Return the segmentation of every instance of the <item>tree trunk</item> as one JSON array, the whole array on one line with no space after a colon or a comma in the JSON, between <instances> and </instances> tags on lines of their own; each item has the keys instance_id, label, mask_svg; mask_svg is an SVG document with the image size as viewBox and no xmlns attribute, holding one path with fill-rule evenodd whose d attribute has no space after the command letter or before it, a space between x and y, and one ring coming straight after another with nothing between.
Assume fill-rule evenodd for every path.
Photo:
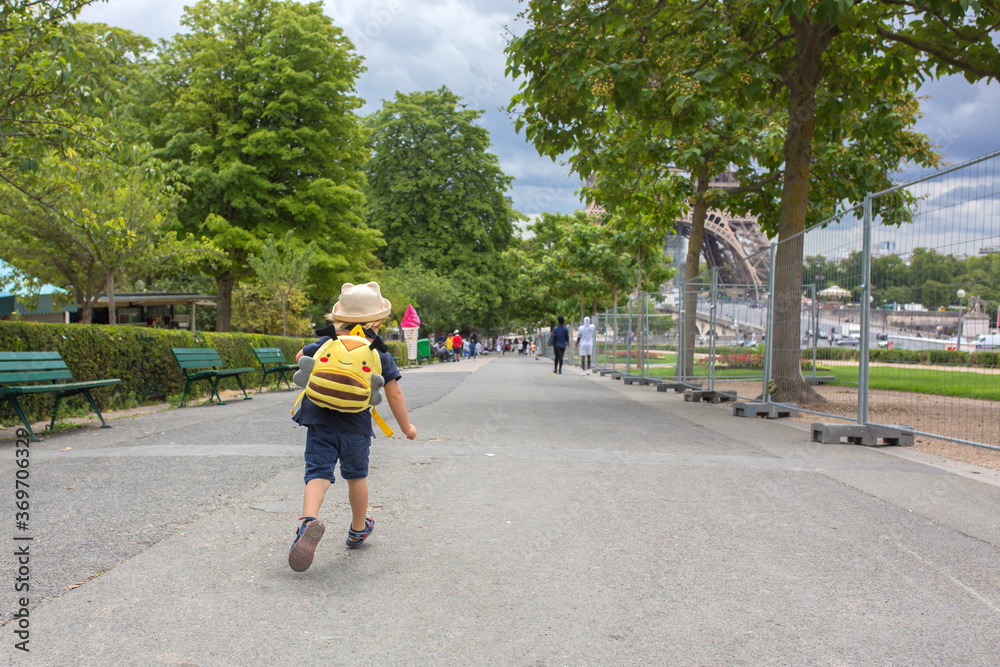
<instances>
[{"instance_id":1,"label":"tree trunk","mask_svg":"<svg viewBox=\"0 0 1000 667\"><path fill-rule=\"evenodd\" d=\"M697 176L694 201L692 208L692 219L685 268L685 291L682 296L684 307L684 359L679 361L681 379L691 377L693 373L694 346L697 327L697 293L692 287L692 281L698 276L704 233L704 228L708 207L706 196L711 176L708 160L701 167Z\"/></svg>"},{"instance_id":2,"label":"tree trunk","mask_svg":"<svg viewBox=\"0 0 1000 667\"><path fill-rule=\"evenodd\" d=\"M107 283L108 311L109 319L109 325L113 326L117 324L117 322L114 295L115 295L114 286L114 273L108 274Z\"/></svg>"},{"instance_id":3,"label":"tree trunk","mask_svg":"<svg viewBox=\"0 0 1000 667\"><path fill-rule=\"evenodd\" d=\"M231 328L232 302L232 294L236 276L233 272L228 272L217 277L217 307L216 332L228 332Z\"/></svg>"},{"instance_id":4,"label":"tree trunk","mask_svg":"<svg viewBox=\"0 0 1000 667\"><path fill-rule=\"evenodd\" d=\"M287 317L286 313L287 299L282 299L282 312L283 336L287 336Z\"/></svg>"},{"instance_id":5,"label":"tree trunk","mask_svg":"<svg viewBox=\"0 0 1000 667\"><path fill-rule=\"evenodd\" d=\"M778 402L803 403L820 400L819 394L806 383L801 373L800 328L803 262L803 240L808 207L811 158L815 124L816 90L822 78L821 56L837 31L824 23L811 25L807 18L797 22L793 17L792 24L796 34L797 58L789 80L789 116L784 151L785 165L779 223L779 237L774 270L775 293L768 298L773 309L773 330L766 333L771 339L771 376L777 385L771 397Z\"/></svg>"}]
</instances>

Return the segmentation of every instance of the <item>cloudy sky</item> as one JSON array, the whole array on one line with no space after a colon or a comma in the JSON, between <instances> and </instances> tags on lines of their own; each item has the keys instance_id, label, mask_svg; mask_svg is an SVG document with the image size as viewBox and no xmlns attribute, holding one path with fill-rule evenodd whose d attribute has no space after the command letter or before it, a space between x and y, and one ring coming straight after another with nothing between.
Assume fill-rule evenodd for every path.
<instances>
[{"instance_id":1,"label":"cloudy sky","mask_svg":"<svg viewBox=\"0 0 1000 667\"><path fill-rule=\"evenodd\" d=\"M368 67L356 86L366 102L363 112L375 111L384 99L392 99L396 91L407 92L437 89L444 85L466 100L470 107L486 111L481 121L490 132L502 169L516 179L511 195L515 209L527 215L542 212L570 212L582 206L575 192L580 182L562 165L539 156L513 128L504 108L517 86L505 77L505 34L523 30L515 16L522 6L513 0L326 0L325 10L353 41ZM938 144L949 162L958 163L1000 148L1000 88L997 84L972 86L958 76L926 85L920 92L933 97L923 102L925 116L917 127ZM193 4L193 0L109 0L86 7L79 19L123 27L155 39L168 38L178 32L185 4Z\"/></svg>"}]
</instances>

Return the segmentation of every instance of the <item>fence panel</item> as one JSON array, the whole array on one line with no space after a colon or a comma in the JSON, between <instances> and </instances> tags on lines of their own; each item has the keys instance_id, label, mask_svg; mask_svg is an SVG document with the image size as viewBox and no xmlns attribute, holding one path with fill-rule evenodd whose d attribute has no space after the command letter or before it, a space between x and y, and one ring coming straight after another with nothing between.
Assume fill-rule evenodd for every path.
<instances>
[{"instance_id":1,"label":"fence panel","mask_svg":"<svg viewBox=\"0 0 1000 667\"><path fill-rule=\"evenodd\" d=\"M645 359L644 376L656 380L673 379L676 375L677 344L679 325L677 310L677 293L671 289L666 291L643 293L643 301L645 305L644 322L644 336L643 355Z\"/></svg>"},{"instance_id":2,"label":"fence panel","mask_svg":"<svg viewBox=\"0 0 1000 667\"><path fill-rule=\"evenodd\" d=\"M699 303L699 319L714 316L714 352L709 361L710 389L729 394L743 400L755 400L761 396L765 364L764 343L767 324L769 253L765 251L747 258L743 267L728 266L716 271L714 299L705 304ZM755 278L752 283L746 280L748 275ZM756 266L766 267L760 271L754 270Z\"/></svg>"},{"instance_id":3,"label":"fence panel","mask_svg":"<svg viewBox=\"0 0 1000 667\"><path fill-rule=\"evenodd\" d=\"M1000 157L997 153L873 196L872 201L871 313L870 324L872 342L868 372L869 388L866 422L879 425L906 424L924 435L1000 449L1000 371L998 367L999 338L993 333L997 326L996 301L1000 295Z\"/></svg>"},{"instance_id":4,"label":"fence panel","mask_svg":"<svg viewBox=\"0 0 1000 667\"><path fill-rule=\"evenodd\" d=\"M863 206L858 206L836 214L805 232L775 244L773 270L774 295L768 301L765 339L769 361L761 389L766 399L785 403L803 411L840 419L858 420L863 387L859 382L859 359L862 352L862 309L858 305L865 291Z\"/></svg>"}]
</instances>

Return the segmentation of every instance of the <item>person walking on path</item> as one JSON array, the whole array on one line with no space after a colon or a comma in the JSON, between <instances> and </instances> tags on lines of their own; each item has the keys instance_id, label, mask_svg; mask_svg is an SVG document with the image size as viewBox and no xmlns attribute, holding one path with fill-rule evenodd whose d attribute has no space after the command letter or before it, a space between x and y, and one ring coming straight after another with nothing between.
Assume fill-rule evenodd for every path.
<instances>
[{"instance_id":1,"label":"person walking on path","mask_svg":"<svg viewBox=\"0 0 1000 667\"><path fill-rule=\"evenodd\" d=\"M593 348L596 330L596 326L591 323L590 317L584 317L583 323L578 330L576 343L580 356L582 372L585 376L591 374L591 357L593 353Z\"/></svg>"},{"instance_id":2,"label":"person walking on path","mask_svg":"<svg viewBox=\"0 0 1000 667\"><path fill-rule=\"evenodd\" d=\"M452 339L452 348L454 355L454 361L461 361L461 356L463 352L463 340L458 330L456 329L453 334Z\"/></svg>"},{"instance_id":3,"label":"person walking on path","mask_svg":"<svg viewBox=\"0 0 1000 667\"><path fill-rule=\"evenodd\" d=\"M561 314L558 318L558 325L553 329L549 340L554 352L554 368L553 375L562 373L563 358L570 339L569 331L565 325L564 317Z\"/></svg>"},{"instance_id":4,"label":"person walking on path","mask_svg":"<svg viewBox=\"0 0 1000 667\"><path fill-rule=\"evenodd\" d=\"M479 341L476 329L472 328L470 331L469 339L470 349L470 357L472 361L476 360L478 352L478 348L477 348Z\"/></svg>"},{"instance_id":5,"label":"person walking on path","mask_svg":"<svg viewBox=\"0 0 1000 667\"><path fill-rule=\"evenodd\" d=\"M289 566L296 572L304 572L312 564L316 548L325 531L325 523L317 518L327 490L334 481L334 468L339 459L342 478L346 481L352 516L346 544L349 548L360 548L374 528L374 519L367 514L369 495L367 481L371 440L374 436L370 409L359 412L345 412L318 406L303 394L300 408L292 418L299 424L307 428L305 454L305 486L301 522L288 555ZM379 328L390 314L391 304L382 297L378 283L372 282L365 285L344 284L338 301L326 319L333 320L331 325L317 331L321 338L305 346L296 354L296 362L304 356L312 357L328 341L337 336L348 336L352 328L360 324L369 342L380 341L377 335ZM398 385L401 375L390 353L379 351L385 396L401 431L410 441L416 437L417 429L409 420L404 396Z\"/></svg>"}]
</instances>

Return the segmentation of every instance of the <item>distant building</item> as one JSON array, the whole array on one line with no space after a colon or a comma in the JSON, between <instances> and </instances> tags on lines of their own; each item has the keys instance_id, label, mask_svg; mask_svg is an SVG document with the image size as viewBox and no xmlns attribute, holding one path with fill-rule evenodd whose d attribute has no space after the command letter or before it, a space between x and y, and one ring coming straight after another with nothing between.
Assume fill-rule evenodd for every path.
<instances>
[{"instance_id":1,"label":"distant building","mask_svg":"<svg viewBox=\"0 0 1000 667\"><path fill-rule=\"evenodd\" d=\"M57 323L69 323L71 316L78 308L74 305L67 305L60 307L53 305L59 295L60 290L50 285L46 285L42 289L40 294L33 300L37 303L32 305L29 300L19 297L8 292L0 292L0 320L8 320L17 319L23 321Z\"/></svg>"},{"instance_id":2,"label":"distant building","mask_svg":"<svg viewBox=\"0 0 1000 667\"><path fill-rule=\"evenodd\" d=\"M883 242L873 243L872 250L872 255L878 257L896 254L896 241L881 241Z\"/></svg>"}]
</instances>

